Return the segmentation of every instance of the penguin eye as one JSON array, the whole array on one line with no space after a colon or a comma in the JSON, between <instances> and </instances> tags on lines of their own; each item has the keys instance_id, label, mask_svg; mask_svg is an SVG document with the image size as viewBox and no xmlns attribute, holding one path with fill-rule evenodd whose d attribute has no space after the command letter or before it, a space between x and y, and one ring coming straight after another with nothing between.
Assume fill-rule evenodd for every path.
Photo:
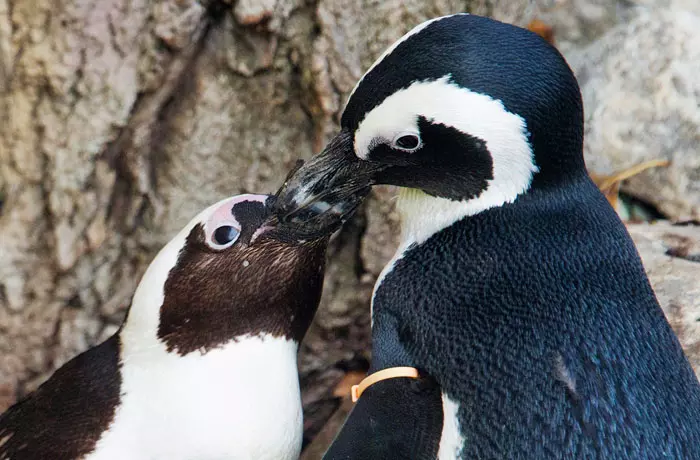
<instances>
[{"instance_id":1,"label":"penguin eye","mask_svg":"<svg viewBox=\"0 0 700 460\"><path fill-rule=\"evenodd\" d=\"M210 240L208 243L212 249L221 250L231 246L238 238L241 232L235 227L231 225L221 225L212 232Z\"/></svg>"},{"instance_id":2,"label":"penguin eye","mask_svg":"<svg viewBox=\"0 0 700 460\"><path fill-rule=\"evenodd\" d=\"M392 143L393 148L405 151L410 152L417 150L421 145L421 140L418 134L412 133L401 133L395 137Z\"/></svg>"}]
</instances>

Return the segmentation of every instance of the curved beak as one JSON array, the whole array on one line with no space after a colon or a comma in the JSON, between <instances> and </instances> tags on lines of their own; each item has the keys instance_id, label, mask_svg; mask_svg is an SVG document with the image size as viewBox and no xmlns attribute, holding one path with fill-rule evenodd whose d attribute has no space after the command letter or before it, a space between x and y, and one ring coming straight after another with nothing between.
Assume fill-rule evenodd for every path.
<instances>
[{"instance_id":1,"label":"curved beak","mask_svg":"<svg viewBox=\"0 0 700 460\"><path fill-rule=\"evenodd\" d=\"M375 163L358 159L354 151L352 135L348 130L343 130L331 140L323 151L292 171L285 182L277 193L273 211L280 225L286 226L297 233L306 233L309 237L330 235L352 216L354 212L368 194L374 182L374 176L381 168Z\"/></svg>"}]
</instances>

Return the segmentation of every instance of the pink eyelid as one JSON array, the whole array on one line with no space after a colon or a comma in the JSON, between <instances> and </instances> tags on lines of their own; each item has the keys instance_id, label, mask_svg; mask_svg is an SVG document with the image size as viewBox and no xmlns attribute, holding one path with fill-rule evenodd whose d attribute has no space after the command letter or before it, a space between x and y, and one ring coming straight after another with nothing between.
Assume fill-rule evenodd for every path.
<instances>
[{"instance_id":1,"label":"pink eyelid","mask_svg":"<svg viewBox=\"0 0 700 460\"><path fill-rule=\"evenodd\" d=\"M239 195L223 202L210 216L205 223L205 230L207 234L207 238L211 239L213 232L219 227L225 225L230 225L234 227L240 232L242 228L240 224L231 213L231 210L236 203L247 201L261 202L264 203L269 197L268 195L246 194ZM260 230L258 230L257 235Z\"/></svg>"}]
</instances>

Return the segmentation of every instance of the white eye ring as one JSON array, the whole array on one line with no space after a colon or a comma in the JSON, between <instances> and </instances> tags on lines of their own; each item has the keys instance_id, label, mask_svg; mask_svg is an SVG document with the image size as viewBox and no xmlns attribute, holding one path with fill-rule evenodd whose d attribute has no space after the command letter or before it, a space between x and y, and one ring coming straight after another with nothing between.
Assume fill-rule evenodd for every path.
<instances>
[{"instance_id":1,"label":"white eye ring","mask_svg":"<svg viewBox=\"0 0 700 460\"><path fill-rule=\"evenodd\" d=\"M391 143L391 147L395 149L407 152L412 152L418 150L422 145L422 141L419 134L415 132L401 132L395 136ZM410 141L410 144L405 143Z\"/></svg>"},{"instance_id":2,"label":"white eye ring","mask_svg":"<svg viewBox=\"0 0 700 460\"><path fill-rule=\"evenodd\" d=\"M222 250L230 247L238 240L241 231L237 226L232 223L225 222L221 224L207 235L205 239L207 244L211 249L218 250Z\"/></svg>"}]
</instances>

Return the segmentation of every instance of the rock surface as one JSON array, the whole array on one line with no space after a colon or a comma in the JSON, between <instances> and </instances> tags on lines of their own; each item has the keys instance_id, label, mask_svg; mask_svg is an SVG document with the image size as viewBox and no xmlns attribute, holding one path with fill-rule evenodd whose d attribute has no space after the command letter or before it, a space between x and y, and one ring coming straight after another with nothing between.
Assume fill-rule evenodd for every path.
<instances>
[{"instance_id":1,"label":"rock surface","mask_svg":"<svg viewBox=\"0 0 700 460\"><path fill-rule=\"evenodd\" d=\"M666 216L674 220L700 217L700 80L700 17L681 7L683 2L675 2L676 6L639 7L637 16L628 23L620 24L584 49L567 53L567 57L580 82L586 114L585 153L589 170L601 174L607 174L653 159L666 159L672 161L669 167L650 170L623 183L622 191L653 205Z\"/></svg>"},{"instance_id":2,"label":"rock surface","mask_svg":"<svg viewBox=\"0 0 700 460\"><path fill-rule=\"evenodd\" d=\"M628 229L635 242L654 290L667 318L677 335L696 372L700 375L700 225L672 225L666 221L652 224L641 224L629 225Z\"/></svg>"}]
</instances>

